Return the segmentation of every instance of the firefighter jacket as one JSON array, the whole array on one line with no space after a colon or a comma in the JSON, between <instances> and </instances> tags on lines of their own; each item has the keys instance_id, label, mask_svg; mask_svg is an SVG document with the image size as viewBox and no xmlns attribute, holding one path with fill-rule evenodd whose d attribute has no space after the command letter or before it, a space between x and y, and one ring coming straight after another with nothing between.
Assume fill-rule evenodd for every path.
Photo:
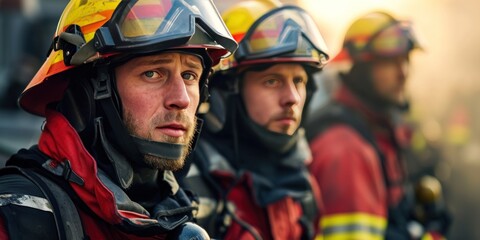
<instances>
[{"instance_id":1,"label":"firefighter jacket","mask_svg":"<svg viewBox=\"0 0 480 240\"><path fill-rule=\"evenodd\" d=\"M309 173L306 164L310 157L308 144L301 131L292 136L270 132L252 122L239 107L240 102L230 99L225 126L218 132L211 131L207 120L196 149L194 163L184 181L185 187L196 191L199 196L199 210L197 216L198 224L205 228L212 238L241 240L250 239L276 240L299 239L313 239L315 223L318 219L319 191L315 182ZM268 138L275 140L263 141Z\"/></svg>"},{"instance_id":2,"label":"firefighter jacket","mask_svg":"<svg viewBox=\"0 0 480 240\"><path fill-rule=\"evenodd\" d=\"M384 114L380 114L369 108L344 86L341 86L332 100L325 108L311 116L306 127L307 135L310 143L313 159L309 168L320 186L323 205L321 211L322 215L319 224L325 240L334 239L360 239L364 240L383 239L411 239L403 237L409 235L407 228L409 210L405 206L410 205L411 199L406 186L406 175L401 157L401 149L408 143L405 129L395 126L393 119ZM438 233L426 233L424 239L437 239L441 237Z\"/></svg>"},{"instance_id":3,"label":"firefighter jacket","mask_svg":"<svg viewBox=\"0 0 480 240\"><path fill-rule=\"evenodd\" d=\"M137 202L102 170L97 166L97 162L85 148L77 133L62 114L52 110L47 110L46 122L37 147L21 150L7 162L7 168L0 170L0 224L0 239L30 239L57 239L166 239L171 230L184 223L192 216L192 203L183 190L179 188L171 172L165 171L161 182L163 191L148 193L149 201ZM53 190L53 186L60 186L66 194L62 193L65 197L58 197ZM73 219L64 215L73 211ZM71 201L70 205L61 206L64 201ZM12 199L9 203L4 199ZM171 211L179 213L171 215Z\"/></svg>"}]
</instances>

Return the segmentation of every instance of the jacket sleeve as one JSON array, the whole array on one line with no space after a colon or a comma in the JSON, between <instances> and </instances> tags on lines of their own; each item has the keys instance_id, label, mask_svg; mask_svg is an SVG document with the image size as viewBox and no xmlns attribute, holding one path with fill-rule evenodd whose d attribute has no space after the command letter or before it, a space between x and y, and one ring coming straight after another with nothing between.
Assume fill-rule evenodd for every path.
<instances>
[{"instance_id":1,"label":"jacket sleeve","mask_svg":"<svg viewBox=\"0 0 480 240\"><path fill-rule=\"evenodd\" d=\"M373 148L349 126L338 124L325 131L310 142L313 160L310 166L310 170L319 184L323 203L322 214L319 224L324 239L362 239L366 240L383 239L387 224L387 207L385 186L381 171L380 162Z\"/></svg>"}]
</instances>

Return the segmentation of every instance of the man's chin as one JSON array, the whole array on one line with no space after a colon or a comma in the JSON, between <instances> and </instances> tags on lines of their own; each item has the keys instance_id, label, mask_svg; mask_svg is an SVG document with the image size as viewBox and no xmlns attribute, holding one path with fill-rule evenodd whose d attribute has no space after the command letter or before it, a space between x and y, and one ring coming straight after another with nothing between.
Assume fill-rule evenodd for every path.
<instances>
[{"instance_id":1,"label":"man's chin","mask_svg":"<svg viewBox=\"0 0 480 240\"><path fill-rule=\"evenodd\" d=\"M280 134L293 135L294 131L295 133L296 127L290 126L280 126L282 127L273 128L269 129L270 131L275 132Z\"/></svg>"},{"instance_id":2,"label":"man's chin","mask_svg":"<svg viewBox=\"0 0 480 240\"><path fill-rule=\"evenodd\" d=\"M183 156L179 159L174 160L170 159L163 158L150 155L145 155L144 158L145 163L152 168L165 171L165 170L176 171L180 169L184 166L185 162L185 156Z\"/></svg>"}]
</instances>

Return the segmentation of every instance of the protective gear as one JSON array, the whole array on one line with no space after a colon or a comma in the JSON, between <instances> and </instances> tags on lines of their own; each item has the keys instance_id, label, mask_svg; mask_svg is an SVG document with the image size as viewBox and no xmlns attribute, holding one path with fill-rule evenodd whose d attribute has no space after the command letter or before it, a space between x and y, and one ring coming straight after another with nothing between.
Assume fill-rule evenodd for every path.
<instances>
[{"instance_id":1,"label":"protective gear","mask_svg":"<svg viewBox=\"0 0 480 240\"><path fill-rule=\"evenodd\" d=\"M328 59L327 48L320 32L314 21L306 11L296 6L282 6L276 2L251 0L243 2L233 6L222 15L227 26L239 44L238 50L231 56L221 60L217 70L212 79L212 87L224 88L238 95L239 86L242 74L247 68L256 67L255 71L267 69L271 64L284 63L297 63L303 66L308 76L307 87L307 95L304 107L307 108L311 98L316 89L316 85L313 79L313 75L321 70Z\"/></svg>"},{"instance_id":2,"label":"protective gear","mask_svg":"<svg viewBox=\"0 0 480 240\"><path fill-rule=\"evenodd\" d=\"M269 11L273 9L281 7L282 3L276 0L249 0L245 1L242 1L233 6L222 13L222 17L227 27L236 41L239 42L241 41L252 24L263 15Z\"/></svg>"},{"instance_id":3,"label":"protective gear","mask_svg":"<svg viewBox=\"0 0 480 240\"><path fill-rule=\"evenodd\" d=\"M309 174L305 163L311 157L302 130L297 130L292 134L274 132L258 124L248 115L240 88L244 73L248 71L264 71L273 65L281 63L294 63L303 66L309 78L306 84L306 105L315 87L312 74L321 70L328 57L323 39L313 21L305 11L295 6L281 6L275 2L250 0L234 5L223 14L225 23L242 47L237 53L222 61L219 70L212 77L212 99L217 97L216 101L212 101L210 110L205 116L206 131L202 131L202 140L194 154L193 165L184 181L187 188L201 189L198 223L205 227L213 237L223 239L313 239L317 229L314 223L318 216L318 187Z\"/></svg>"},{"instance_id":4,"label":"protective gear","mask_svg":"<svg viewBox=\"0 0 480 240\"><path fill-rule=\"evenodd\" d=\"M216 64L225 55L234 51L236 44L211 1L192 0L188 1L170 0L108 1L86 0L73 0L66 7L60 19L49 57L22 94L19 103L26 111L43 116L49 103L60 101L56 107L72 124L84 140L89 151L94 152L100 149L112 163L117 180L126 189L131 185L135 167L148 168L143 161L143 155L152 155L174 160L179 158L189 147L185 144L176 144L150 141L130 135L123 124L121 100L116 88L114 68L134 57L166 51L185 52L199 56L203 63L203 71L200 80L201 101L207 100L207 80L212 64Z\"/></svg>"},{"instance_id":5,"label":"protective gear","mask_svg":"<svg viewBox=\"0 0 480 240\"><path fill-rule=\"evenodd\" d=\"M179 187L171 171L158 172L157 186L152 188L146 193L140 194L127 194L139 186L134 186L130 189L123 189L110 178L93 157L86 150L75 131L61 114L52 110L48 110L46 123L38 144L28 150L21 150L7 161L6 166L19 166L41 174L52 180L68 193L75 204L80 215L85 233L91 239L137 239L139 235L143 236L147 239L165 239L165 235L175 232L180 233L184 230L189 230L181 226L188 221L192 220L192 213L195 208L194 200L183 189ZM49 199L48 204L55 204L50 197L48 191L42 191L46 196L30 193L31 185L22 185L20 189L3 175L0 179L1 186L0 195L20 191L17 193L32 195ZM2 214L0 218L18 224L15 219L26 216L19 214L13 218L6 217ZM36 223L39 227L48 226L53 219L46 219L47 222ZM56 220L62 222L63 218L57 218L58 212L54 212ZM148 199L137 200L146 194ZM2 231L0 225L0 237Z\"/></svg>"},{"instance_id":6,"label":"protective gear","mask_svg":"<svg viewBox=\"0 0 480 240\"><path fill-rule=\"evenodd\" d=\"M343 86L338 89L332 101L319 111L315 112L308 121L305 127L313 157L310 170L316 178L322 192L322 202L320 226L325 239L414 239L408 229L411 218L413 196L409 191L409 186L403 164L402 149L407 146L408 142L404 128L393 123L391 118L374 111L362 102L347 87ZM440 239L442 232L437 229L427 227L418 235L424 239Z\"/></svg>"},{"instance_id":7,"label":"protective gear","mask_svg":"<svg viewBox=\"0 0 480 240\"><path fill-rule=\"evenodd\" d=\"M383 12L373 12L362 17L353 22L346 33L343 45L343 51L347 53L350 60L354 62L371 60L375 58L391 57L409 54L411 50L422 47L414 34L410 22L397 20L390 14Z\"/></svg>"},{"instance_id":8,"label":"protective gear","mask_svg":"<svg viewBox=\"0 0 480 240\"><path fill-rule=\"evenodd\" d=\"M223 60L220 64L220 70L226 70L243 66L261 63L268 63L291 62L310 63L316 67L321 69L328 59L327 48L323 38L313 20L303 9L295 6L287 6L279 7L275 2L255 1L246 1L235 6L228 10L222 15L227 26L236 40L239 42L239 47L236 53L232 56Z\"/></svg>"},{"instance_id":9,"label":"protective gear","mask_svg":"<svg viewBox=\"0 0 480 240\"><path fill-rule=\"evenodd\" d=\"M166 0L147 0L131 1L109 0L71 0L65 9L60 19L48 58L24 91L19 100L20 106L31 113L44 116L45 106L49 103L60 100L67 85L65 79L55 83L51 80L65 77L60 75L67 72L71 69L88 63L120 54L126 54L145 55L173 48L206 49L212 64L216 64L222 56L233 52L236 48L236 44L211 1L192 0L188 1Z\"/></svg>"},{"instance_id":10,"label":"protective gear","mask_svg":"<svg viewBox=\"0 0 480 240\"><path fill-rule=\"evenodd\" d=\"M233 140L231 134L217 139L207 138L200 142L195 154L194 164L184 183L191 190L200 189L199 194L200 202L197 222L208 231L212 238L229 240L234 239L313 239L316 229L315 223L318 219L319 189L311 177L305 181L302 177L308 175L304 162L308 151L308 145L298 145L283 154L267 150L255 141L251 144L243 144L238 155L251 165L241 170L233 167L231 160L234 153L228 147ZM245 143L245 137L240 141ZM249 170L254 168L259 171Z\"/></svg>"}]
</instances>

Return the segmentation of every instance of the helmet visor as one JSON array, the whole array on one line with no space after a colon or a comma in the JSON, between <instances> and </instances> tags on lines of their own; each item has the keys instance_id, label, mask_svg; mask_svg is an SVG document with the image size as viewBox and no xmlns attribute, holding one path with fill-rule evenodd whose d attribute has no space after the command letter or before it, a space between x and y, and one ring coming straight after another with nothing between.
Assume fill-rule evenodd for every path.
<instances>
[{"instance_id":1,"label":"helmet visor","mask_svg":"<svg viewBox=\"0 0 480 240\"><path fill-rule=\"evenodd\" d=\"M366 47L368 52L371 52L374 56L381 57L389 57L401 55L406 54L411 50L415 48L419 47L418 41L413 33L411 26L408 22L395 22L395 24L390 25L383 29L373 36L371 40Z\"/></svg>"},{"instance_id":2,"label":"helmet visor","mask_svg":"<svg viewBox=\"0 0 480 240\"><path fill-rule=\"evenodd\" d=\"M150 52L180 46L187 44L192 45L199 45L212 48L223 48L227 50L231 53L236 49L236 43L233 39L230 33L224 24L216 8L211 0L133 0L129 1L122 1L117 8L109 21L94 34L97 41L95 47L99 52L116 51L122 52L127 51ZM196 31L203 31L201 40L194 43L190 41Z\"/></svg>"},{"instance_id":3,"label":"helmet visor","mask_svg":"<svg viewBox=\"0 0 480 240\"><path fill-rule=\"evenodd\" d=\"M304 10L295 6L285 6L274 10L267 13L256 21L245 35L243 39L240 43L239 48L235 54L236 59L239 63L243 60L250 60L273 57L292 57L309 59L321 65L325 63L328 58L327 49L325 42L314 21Z\"/></svg>"}]
</instances>

